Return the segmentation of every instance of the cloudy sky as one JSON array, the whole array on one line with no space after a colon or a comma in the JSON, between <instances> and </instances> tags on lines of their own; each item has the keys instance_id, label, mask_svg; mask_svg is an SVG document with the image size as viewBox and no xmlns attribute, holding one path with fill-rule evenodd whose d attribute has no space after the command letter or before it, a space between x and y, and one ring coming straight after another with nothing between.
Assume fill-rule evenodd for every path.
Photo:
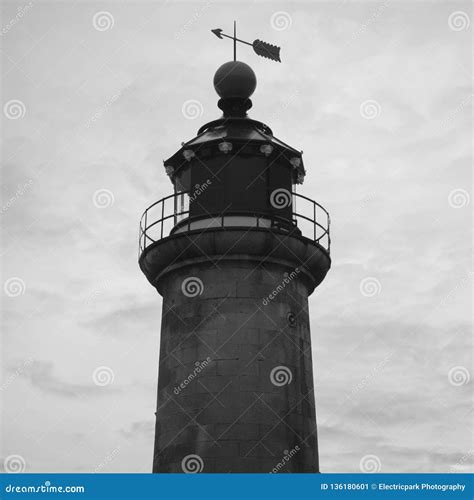
<instances>
[{"instance_id":1,"label":"cloudy sky","mask_svg":"<svg viewBox=\"0 0 474 500\"><path fill-rule=\"evenodd\" d=\"M231 43L212 36L210 28L230 29L235 18L242 39L260 38L282 47L282 65L259 58L244 46L237 57L253 66L259 80L250 116L268 123L277 136L303 152L308 176L299 191L324 205L332 214L333 268L310 300L321 468L323 472L358 472L363 458L374 454L382 472L434 472L467 471L473 469L471 324L472 264L472 10L470 2L386 1L283 2L171 1L73 2L3 2L2 15L2 322L2 456L6 470L16 467L29 472L151 472L161 300L137 266L138 220L146 205L172 192L161 162L195 134L200 125L219 116L211 78L219 65L231 58Z\"/></svg>"}]
</instances>

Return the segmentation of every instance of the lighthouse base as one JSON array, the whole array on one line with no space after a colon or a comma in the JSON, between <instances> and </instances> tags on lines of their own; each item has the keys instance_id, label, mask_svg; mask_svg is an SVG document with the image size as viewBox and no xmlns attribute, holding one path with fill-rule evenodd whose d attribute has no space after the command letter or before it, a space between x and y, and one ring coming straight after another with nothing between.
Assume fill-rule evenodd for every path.
<instances>
[{"instance_id":1,"label":"lighthouse base","mask_svg":"<svg viewBox=\"0 0 474 500\"><path fill-rule=\"evenodd\" d=\"M147 277L163 297L163 302L153 472L319 472L311 344L308 307L308 297L325 276L330 266L328 253L312 240L275 231L235 228L172 235L149 246L140 258L140 266Z\"/></svg>"},{"instance_id":2,"label":"lighthouse base","mask_svg":"<svg viewBox=\"0 0 474 500\"><path fill-rule=\"evenodd\" d=\"M308 292L295 269L282 264L266 263L258 265L252 259L219 261L218 268L211 263L189 264L166 275L161 282L164 297L161 336L155 446L153 472L193 472L195 468L203 472L318 472L318 458L308 306Z\"/></svg>"}]
</instances>

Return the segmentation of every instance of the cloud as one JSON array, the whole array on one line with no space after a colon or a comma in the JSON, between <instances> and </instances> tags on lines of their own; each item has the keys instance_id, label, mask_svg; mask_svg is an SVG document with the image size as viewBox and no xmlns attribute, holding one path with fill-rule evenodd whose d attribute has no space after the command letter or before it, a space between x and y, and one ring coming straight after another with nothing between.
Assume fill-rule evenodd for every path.
<instances>
[{"instance_id":1,"label":"cloud","mask_svg":"<svg viewBox=\"0 0 474 500\"><path fill-rule=\"evenodd\" d=\"M104 392L101 387L94 383L91 373L90 383L85 383L81 384L68 382L54 373L54 366L52 362L44 361L33 361L26 372L25 370L24 376L34 388L51 395L68 398L81 398L91 396L104 396ZM109 387L107 392L116 392L118 389Z\"/></svg>"},{"instance_id":2,"label":"cloud","mask_svg":"<svg viewBox=\"0 0 474 500\"><path fill-rule=\"evenodd\" d=\"M128 427L119 431L121 435L130 440L147 439L151 442L153 441L154 437L155 426L153 421L149 420L139 421L134 422Z\"/></svg>"},{"instance_id":3,"label":"cloud","mask_svg":"<svg viewBox=\"0 0 474 500\"><path fill-rule=\"evenodd\" d=\"M117 304L117 300L114 300L114 307L105 313L101 313L101 307L103 310L104 303L99 301L100 293L97 297L99 303L93 305L96 317L92 319L84 321L84 325L95 335L110 335L119 338L138 338L149 334L151 325L156 323L160 318L160 311L158 298L155 299L157 303L139 304L133 304L134 298L130 296L122 298L122 305ZM94 301L95 297L91 296L90 302Z\"/></svg>"}]
</instances>

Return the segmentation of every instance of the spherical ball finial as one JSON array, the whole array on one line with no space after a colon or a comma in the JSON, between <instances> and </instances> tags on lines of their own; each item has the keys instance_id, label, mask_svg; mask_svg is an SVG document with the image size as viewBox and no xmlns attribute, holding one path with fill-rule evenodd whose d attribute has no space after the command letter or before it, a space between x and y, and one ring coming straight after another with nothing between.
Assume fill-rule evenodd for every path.
<instances>
[{"instance_id":1,"label":"spherical ball finial","mask_svg":"<svg viewBox=\"0 0 474 500\"><path fill-rule=\"evenodd\" d=\"M231 98L238 98L247 99L254 93L256 86L256 75L250 66L240 61L230 61L219 67L214 76L214 87L217 93L222 99Z\"/></svg>"}]
</instances>

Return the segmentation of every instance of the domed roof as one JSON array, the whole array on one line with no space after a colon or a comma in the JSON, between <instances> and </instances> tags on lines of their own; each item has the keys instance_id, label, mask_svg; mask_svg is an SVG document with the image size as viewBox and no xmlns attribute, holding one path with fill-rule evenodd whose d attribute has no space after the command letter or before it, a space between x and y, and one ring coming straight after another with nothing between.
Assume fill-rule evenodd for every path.
<instances>
[{"instance_id":1,"label":"domed roof","mask_svg":"<svg viewBox=\"0 0 474 500\"><path fill-rule=\"evenodd\" d=\"M182 167L187 168L190 164L188 159L196 157L201 161L210 156L220 155L218 143L232 143L236 149L242 154L264 155L268 152L273 154L273 158L291 165L295 183L301 184L304 178L305 170L302 157L302 153L275 137L272 131L268 126L261 122L247 118L230 117L215 120L204 125L200 128L196 137L182 144L181 148L172 156L163 162L171 179ZM191 156L186 156L185 152L190 153ZM250 153L251 149L255 150Z\"/></svg>"}]
</instances>

